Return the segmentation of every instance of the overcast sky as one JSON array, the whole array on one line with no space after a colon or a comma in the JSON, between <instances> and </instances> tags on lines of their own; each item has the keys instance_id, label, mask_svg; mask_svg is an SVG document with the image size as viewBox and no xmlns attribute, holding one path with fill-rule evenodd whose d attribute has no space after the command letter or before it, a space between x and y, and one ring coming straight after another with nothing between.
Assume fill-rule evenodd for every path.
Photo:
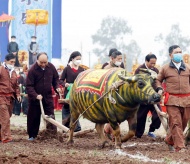
<instances>
[{"instance_id":1,"label":"overcast sky","mask_svg":"<svg viewBox=\"0 0 190 164\"><path fill-rule=\"evenodd\" d=\"M62 44L63 49L69 49L72 51L77 50L82 51L83 55L83 63L89 65L88 52L92 51L93 47L92 42L91 35L95 34L100 27L102 19L108 16L113 16L122 18L128 21L129 26L133 29L132 39L136 40L142 50L142 55L143 57L150 52L157 54L159 49L158 43L154 43L154 37L160 33L166 34L169 33L172 25L178 23L183 34L190 37L189 30L190 32L190 0L156 0L158 1L152 0L62 0L62 35L63 39ZM158 59L158 62L161 63L161 59Z\"/></svg>"}]
</instances>

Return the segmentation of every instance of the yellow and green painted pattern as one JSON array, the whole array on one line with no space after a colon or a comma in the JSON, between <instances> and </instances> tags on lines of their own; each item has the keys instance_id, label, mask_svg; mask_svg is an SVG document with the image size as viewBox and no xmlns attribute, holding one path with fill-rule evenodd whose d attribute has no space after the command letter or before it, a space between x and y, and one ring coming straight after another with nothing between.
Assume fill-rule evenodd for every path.
<instances>
[{"instance_id":1,"label":"yellow and green painted pattern","mask_svg":"<svg viewBox=\"0 0 190 164\"><path fill-rule=\"evenodd\" d=\"M113 83L121 80L118 75L122 73L127 74L125 70L116 68L118 69L100 70L88 70L83 72L78 76L73 85L70 97L70 101L71 117L75 120L78 118L79 114L84 112L89 106L91 106L82 116L86 118L93 122L98 123L105 123L110 122L113 128L118 123L122 122L127 119L133 117L136 113L138 109L140 103L144 102L147 103L150 95L154 94L155 92L151 85L153 79L149 75L145 74L138 75L134 76L131 76L131 80L129 81L126 80L125 83L120 86L115 90L113 90L106 94L104 93L108 92ZM116 100L116 104L111 103L108 97L109 95ZM144 85L144 87L140 88L139 87L139 78ZM103 97L100 99L101 95ZM138 79L136 82L135 79Z\"/></svg>"}]
</instances>

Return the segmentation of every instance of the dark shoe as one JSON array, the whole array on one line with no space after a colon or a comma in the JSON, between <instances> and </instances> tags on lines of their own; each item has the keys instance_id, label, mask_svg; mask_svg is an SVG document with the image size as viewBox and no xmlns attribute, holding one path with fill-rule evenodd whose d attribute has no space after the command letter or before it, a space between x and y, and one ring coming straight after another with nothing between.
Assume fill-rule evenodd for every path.
<instances>
[{"instance_id":1,"label":"dark shoe","mask_svg":"<svg viewBox=\"0 0 190 164\"><path fill-rule=\"evenodd\" d=\"M81 131L81 128L78 128L73 131L75 132Z\"/></svg>"}]
</instances>

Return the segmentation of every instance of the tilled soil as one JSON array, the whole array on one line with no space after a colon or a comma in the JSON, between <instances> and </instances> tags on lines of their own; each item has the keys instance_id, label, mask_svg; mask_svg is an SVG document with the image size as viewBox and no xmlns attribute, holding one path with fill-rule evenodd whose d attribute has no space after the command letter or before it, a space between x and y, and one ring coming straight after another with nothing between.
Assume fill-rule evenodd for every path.
<instances>
[{"instance_id":1,"label":"tilled soil","mask_svg":"<svg viewBox=\"0 0 190 164\"><path fill-rule=\"evenodd\" d=\"M37 163L38 164L56 164L77 163L88 164L86 163L95 164L95 163L102 164L109 163L114 164L123 163L127 164L129 163L133 164L146 163L150 164L153 163L190 163L190 148L188 148L186 152L182 153L170 153L166 145L163 141L163 138L159 137L155 140L154 140L147 136L143 136L143 137L139 139L133 138L129 141L122 144L122 149L114 149L114 144L112 141L110 146L107 145L105 148L101 149L100 146L100 140L98 135L96 132L92 132L79 137L74 137L74 145L66 145L67 138L62 136L64 135L59 132L58 135L49 134L45 131L41 131L36 140L32 142L27 140L27 135L26 130L15 126L12 130L14 141L9 143L4 144L0 143L0 163L12 164L16 163L17 164Z\"/></svg>"}]
</instances>

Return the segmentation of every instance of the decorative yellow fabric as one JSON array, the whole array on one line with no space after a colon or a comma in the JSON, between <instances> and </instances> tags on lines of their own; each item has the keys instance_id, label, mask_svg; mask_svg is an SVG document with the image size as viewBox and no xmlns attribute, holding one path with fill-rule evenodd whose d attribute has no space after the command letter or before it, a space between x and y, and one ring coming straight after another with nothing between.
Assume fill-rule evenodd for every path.
<instances>
[{"instance_id":1,"label":"decorative yellow fabric","mask_svg":"<svg viewBox=\"0 0 190 164\"><path fill-rule=\"evenodd\" d=\"M39 9L35 9L33 10L27 10L26 13L26 24L33 24L37 25L48 24L48 11Z\"/></svg>"}]
</instances>

